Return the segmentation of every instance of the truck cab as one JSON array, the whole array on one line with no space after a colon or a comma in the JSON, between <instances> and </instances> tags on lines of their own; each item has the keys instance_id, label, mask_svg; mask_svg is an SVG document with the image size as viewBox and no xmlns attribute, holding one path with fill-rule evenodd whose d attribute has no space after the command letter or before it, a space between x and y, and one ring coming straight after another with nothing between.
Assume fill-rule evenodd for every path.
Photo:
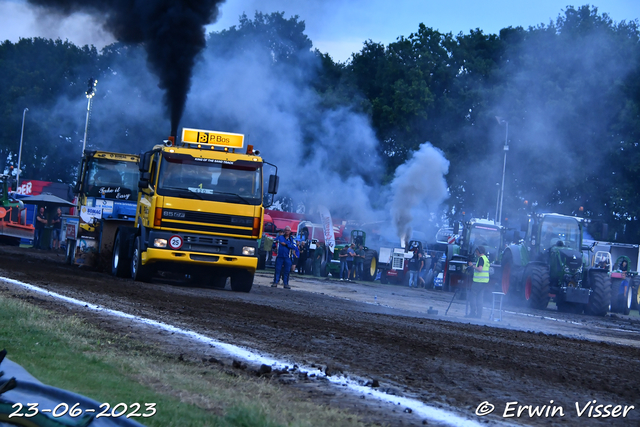
<instances>
[{"instance_id":1,"label":"truck cab","mask_svg":"<svg viewBox=\"0 0 640 427\"><path fill-rule=\"evenodd\" d=\"M183 273L216 287L224 287L227 278L231 279L232 290L250 292L258 260L259 242L262 234L263 206L263 160L251 145L244 148L244 135L184 128L182 134L182 140L177 144L172 141L156 146L141 156L139 190L134 228L119 230L120 258L130 254L130 259L114 260L114 274L130 273L135 280L148 281L158 270ZM276 194L278 180L276 174L269 178L269 194Z\"/></svg>"}]
</instances>

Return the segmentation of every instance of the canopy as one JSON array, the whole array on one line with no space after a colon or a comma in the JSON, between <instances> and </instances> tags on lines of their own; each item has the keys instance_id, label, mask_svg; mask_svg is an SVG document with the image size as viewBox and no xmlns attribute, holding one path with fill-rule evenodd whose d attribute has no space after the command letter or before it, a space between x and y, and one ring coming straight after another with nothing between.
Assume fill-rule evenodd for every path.
<instances>
[{"instance_id":1,"label":"canopy","mask_svg":"<svg viewBox=\"0 0 640 427\"><path fill-rule=\"evenodd\" d=\"M36 196L26 197L21 200L26 204L31 204L39 206L57 207L58 206L74 207L74 204L54 195L46 193L47 194L41 194Z\"/></svg>"}]
</instances>

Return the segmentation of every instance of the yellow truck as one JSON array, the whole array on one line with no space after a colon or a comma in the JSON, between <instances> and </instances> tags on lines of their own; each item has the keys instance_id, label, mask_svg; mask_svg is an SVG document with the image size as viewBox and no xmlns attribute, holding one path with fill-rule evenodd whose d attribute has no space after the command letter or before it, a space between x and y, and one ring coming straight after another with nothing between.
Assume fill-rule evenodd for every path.
<instances>
[{"instance_id":1,"label":"yellow truck","mask_svg":"<svg viewBox=\"0 0 640 427\"><path fill-rule=\"evenodd\" d=\"M251 290L258 259L259 242L262 234L264 180L263 169L265 162L251 144L245 147L244 135L213 131L184 128L180 142L175 142L173 138L141 155L139 166L140 175L138 200L134 227L121 226L115 236L112 260L112 274L119 276L131 276L134 280L147 282L158 272L178 273L190 276L200 283L219 288L224 287L228 277L233 291L247 292ZM269 194L276 194L278 185L277 167L276 174L270 176L267 185Z\"/></svg>"}]
</instances>

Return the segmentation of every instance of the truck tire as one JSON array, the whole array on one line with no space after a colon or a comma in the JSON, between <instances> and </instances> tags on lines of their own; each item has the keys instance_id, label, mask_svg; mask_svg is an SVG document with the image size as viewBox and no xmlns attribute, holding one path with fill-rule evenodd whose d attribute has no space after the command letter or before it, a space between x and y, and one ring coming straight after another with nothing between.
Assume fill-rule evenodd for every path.
<instances>
[{"instance_id":1,"label":"truck tire","mask_svg":"<svg viewBox=\"0 0 640 427\"><path fill-rule=\"evenodd\" d=\"M374 281L376 277L377 267L377 259L378 255L376 251L370 249L365 251L365 255L363 269L363 279L366 281Z\"/></svg>"},{"instance_id":2,"label":"truck tire","mask_svg":"<svg viewBox=\"0 0 640 427\"><path fill-rule=\"evenodd\" d=\"M257 269L260 270L264 270L266 267L266 262L267 252L262 250L258 250L258 258Z\"/></svg>"},{"instance_id":3,"label":"truck tire","mask_svg":"<svg viewBox=\"0 0 640 427\"><path fill-rule=\"evenodd\" d=\"M134 230L129 231L125 229L119 229L115 237L112 255L111 270L111 275L118 277L129 277L131 273L130 268L131 264L130 247L131 235Z\"/></svg>"},{"instance_id":4,"label":"truck tire","mask_svg":"<svg viewBox=\"0 0 640 427\"><path fill-rule=\"evenodd\" d=\"M548 269L542 266L534 265L529 265L525 271L524 282L524 295L529 307L536 309L545 309L547 306L550 298L549 296L550 284L549 273Z\"/></svg>"},{"instance_id":5,"label":"truck tire","mask_svg":"<svg viewBox=\"0 0 640 427\"><path fill-rule=\"evenodd\" d=\"M611 281L606 272L592 272L589 276L589 284L592 290L588 303L585 308L585 314L597 316L605 316L610 308L611 296Z\"/></svg>"},{"instance_id":6,"label":"truck tire","mask_svg":"<svg viewBox=\"0 0 640 427\"><path fill-rule=\"evenodd\" d=\"M252 287L254 278L254 274L244 270L240 270L235 272L231 275L230 280L231 289L235 292L244 292L249 293Z\"/></svg>"},{"instance_id":7,"label":"truck tire","mask_svg":"<svg viewBox=\"0 0 640 427\"><path fill-rule=\"evenodd\" d=\"M147 266L143 266L141 260L141 254L143 250L142 237L138 235L135 239L134 247L131 262L131 277L136 281L145 282L150 282L152 275L151 269Z\"/></svg>"}]
</instances>

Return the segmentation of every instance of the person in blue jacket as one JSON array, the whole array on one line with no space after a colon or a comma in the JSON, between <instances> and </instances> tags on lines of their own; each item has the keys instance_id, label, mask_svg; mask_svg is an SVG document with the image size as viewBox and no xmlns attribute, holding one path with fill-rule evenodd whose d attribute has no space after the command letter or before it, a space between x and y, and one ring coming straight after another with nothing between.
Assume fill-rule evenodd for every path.
<instances>
[{"instance_id":1,"label":"person in blue jacket","mask_svg":"<svg viewBox=\"0 0 640 427\"><path fill-rule=\"evenodd\" d=\"M291 235L291 228L286 225L283 235L279 235L275 240L278 245L275 267L275 275L272 287L277 287L280 280L281 274L285 289L290 289L289 282L289 276L292 264L292 258L295 253L299 257L298 247L294 239Z\"/></svg>"}]
</instances>

